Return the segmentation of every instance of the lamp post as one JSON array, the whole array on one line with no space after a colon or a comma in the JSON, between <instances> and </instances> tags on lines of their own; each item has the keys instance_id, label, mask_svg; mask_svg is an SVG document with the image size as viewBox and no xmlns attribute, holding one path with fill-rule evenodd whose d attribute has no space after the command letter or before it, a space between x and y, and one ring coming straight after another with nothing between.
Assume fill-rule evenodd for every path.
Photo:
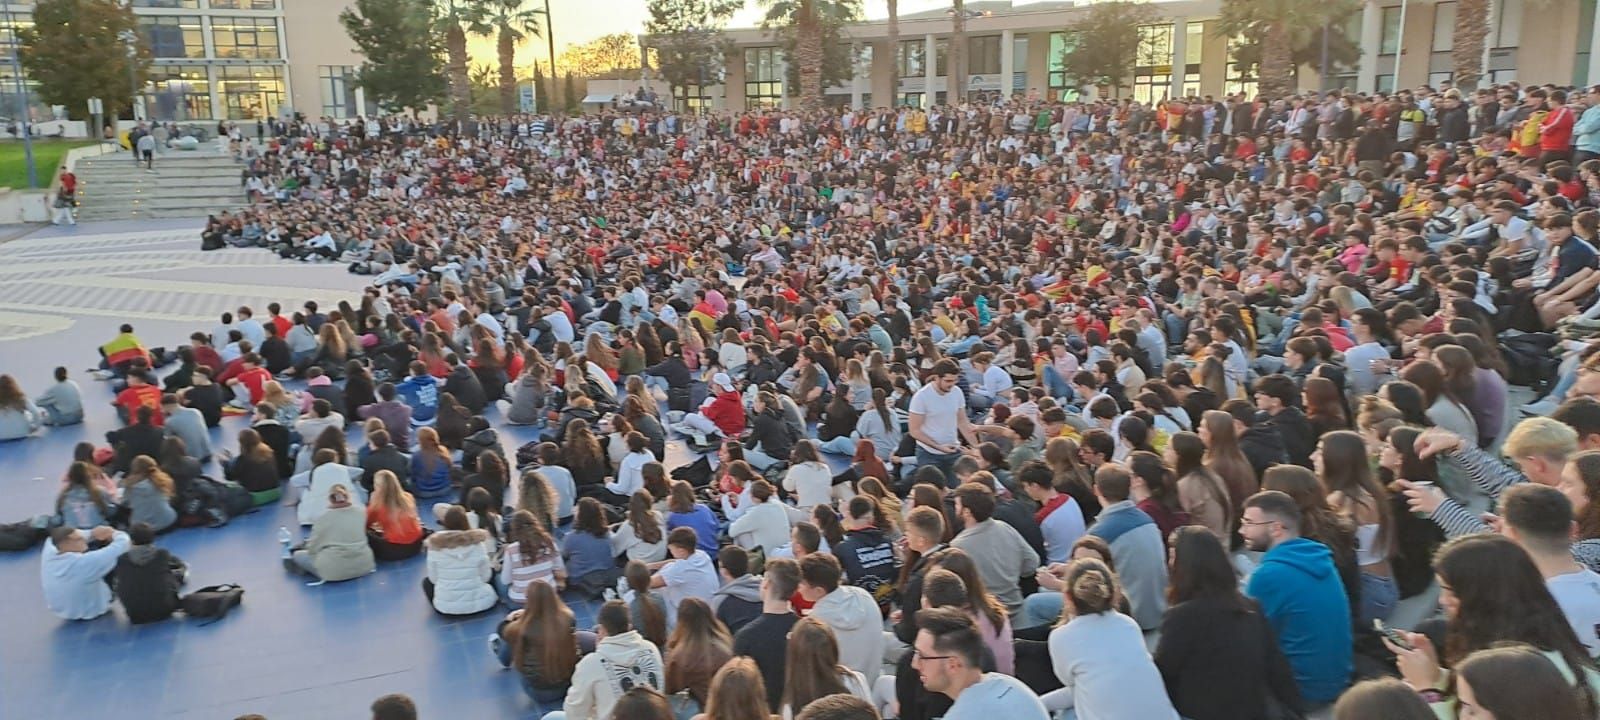
<instances>
[{"instance_id":1,"label":"lamp post","mask_svg":"<svg viewBox=\"0 0 1600 720\"><path fill-rule=\"evenodd\" d=\"M27 180L29 189L38 189L39 183L31 139L30 100L20 61L20 42L17 36L17 28L13 13L8 4L6 8L5 15L8 35L10 39L10 61L15 79L19 101L18 121L22 136Z\"/></svg>"},{"instance_id":2,"label":"lamp post","mask_svg":"<svg viewBox=\"0 0 1600 720\"><path fill-rule=\"evenodd\" d=\"M128 62L128 74L130 86L130 114L135 122L140 120L137 83L135 71L135 63L137 56L137 34L131 30L123 30L118 33L118 39L125 45Z\"/></svg>"}]
</instances>

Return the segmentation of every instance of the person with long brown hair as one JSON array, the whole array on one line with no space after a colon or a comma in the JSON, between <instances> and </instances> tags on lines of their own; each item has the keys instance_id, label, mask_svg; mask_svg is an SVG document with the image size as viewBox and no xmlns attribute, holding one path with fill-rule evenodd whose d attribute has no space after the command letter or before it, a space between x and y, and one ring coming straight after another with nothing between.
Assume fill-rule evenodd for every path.
<instances>
[{"instance_id":1,"label":"person with long brown hair","mask_svg":"<svg viewBox=\"0 0 1600 720\"><path fill-rule=\"evenodd\" d=\"M238 454L231 458L224 456L221 460L226 478L239 484L251 493L253 504L259 506L276 501L281 495L281 484L283 480L272 448L264 442L256 429L246 428L238 433Z\"/></svg>"},{"instance_id":2,"label":"person with long brown hair","mask_svg":"<svg viewBox=\"0 0 1600 720\"><path fill-rule=\"evenodd\" d=\"M596 639L592 632L576 631L574 614L559 597L554 587L541 582L529 588L525 607L513 610L500 625L490 643L502 666L518 670L524 691L538 704L548 706L562 703L566 696L580 656L593 651Z\"/></svg>"},{"instance_id":3,"label":"person with long brown hair","mask_svg":"<svg viewBox=\"0 0 1600 720\"><path fill-rule=\"evenodd\" d=\"M44 425L45 415L21 389L19 384L14 377L8 374L0 374L0 441L14 440L27 437Z\"/></svg>"},{"instance_id":4,"label":"person with long brown hair","mask_svg":"<svg viewBox=\"0 0 1600 720\"><path fill-rule=\"evenodd\" d=\"M1241 450L1233 416L1221 410L1206 411L1202 416L1197 435L1206 445L1205 466L1223 480L1228 492L1231 507L1240 508L1246 499L1252 495L1261 487L1254 469Z\"/></svg>"},{"instance_id":5,"label":"person with long brown hair","mask_svg":"<svg viewBox=\"0 0 1600 720\"><path fill-rule=\"evenodd\" d=\"M1397 529L1388 492L1374 477L1366 457L1366 445L1362 436L1350 431L1336 431L1323 436L1311 460L1324 488L1328 504L1355 528L1356 558L1361 570L1360 607L1359 620L1364 627L1375 619L1386 620L1398 598L1398 590L1389 561L1398 542Z\"/></svg>"},{"instance_id":6,"label":"person with long brown hair","mask_svg":"<svg viewBox=\"0 0 1600 720\"><path fill-rule=\"evenodd\" d=\"M1302 395L1307 420L1315 437L1321 437L1330 432L1351 429L1351 422L1346 413L1343 394L1332 380L1322 377L1310 377L1305 380Z\"/></svg>"},{"instance_id":7,"label":"person with long brown hair","mask_svg":"<svg viewBox=\"0 0 1600 720\"><path fill-rule=\"evenodd\" d=\"M702 708L706 705L712 679L718 669L732 658L732 638L725 625L717 618L704 600L692 597L683 599L677 610L676 624L666 645L666 682L664 691L670 694L686 690L691 698Z\"/></svg>"},{"instance_id":8,"label":"person with long brown hair","mask_svg":"<svg viewBox=\"0 0 1600 720\"><path fill-rule=\"evenodd\" d=\"M374 474L374 486L366 508L367 536L375 557L380 562L406 559L417 555L421 550L425 534L420 521L414 497L403 488L395 474L387 470L381 470Z\"/></svg>"},{"instance_id":9,"label":"person with long brown hair","mask_svg":"<svg viewBox=\"0 0 1600 720\"><path fill-rule=\"evenodd\" d=\"M70 465L55 504L56 516L62 526L88 530L108 524L117 510L116 498L96 480L103 476L98 466L86 461L76 461Z\"/></svg>"},{"instance_id":10,"label":"person with long brown hair","mask_svg":"<svg viewBox=\"0 0 1600 720\"><path fill-rule=\"evenodd\" d=\"M1225 541L1232 536L1237 516L1230 494L1223 480L1205 464L1206 445L1197 434L1179 431L1170 438L1165 453L1165 461L1173 471L1179 504L1193 522L1205 527Z\"/></svg>"},{"instance_id":11,"label":"person with long brown hair","mask_svg":"<svg viewBox=\"0 0 1600 720\"><path fill-rule=\"evenodd\" d=\"M666 556L664 521L659 512L654 509L654 499L648 491L641 489L634 492L628 501L626 519L616 526L610 538L614 555L648 563L660 561Z\"/></svg>"},{"instance_id":12,"label":"person with long brown hair","mask_svg":"<svg viewBox=\"0 0 1600 720\"><path fill-rule=\"evenodd\" d=\"M1054 473L1056 490L1071 497L1077 504L1082 513L1085 526L1091 525L1101 510L1101 505L1092 490L1092 476L1080 459L1079 444L1071 438L1055 437L1047 441L1044 452L1044 460Z\"/></svg>"},{"instance_id":13,"label":"person with long brown hair","mask_svg":"<svg viewBox=\"0 0 1600 720\"><path fill-rule=\"evenodd\" d=\"M139 455L133 459L128 472L121 481L121 503L128 513L126 524L145 523L159 533L170 528L177 522L177 513L171 502L176 490L173 480L158 464L154 458L148 455Z\"/></svg>"},{"instance_id":14,"label":"person with long brown hair","mask_svg":"<svg viewBox=\"0 0 1600 720\"><path fill-rule=\"evenodd\" d=\"M604 484L607 474L607 461L605 453L587 421L580 419L572 419L563 426L563 436L560 446L562 453L561 465L571 472L580 497L598 497L605 494Z\"/></svg>"},{"instance_id":15,"label":"person with long brown hair","mask_svg":"<svg viewBox=\"0 0 1600 720\"><path fill-rule=\"evenodd\" d=\"M872 697L862 673L840 664L838 643L834 632L824 621L811 617L806 617L797 622L791 631L785 661L785 678L780 714L784 720L790 720L811 701L830 695L845 693L854 695L870 702Z\"/></svg>"},{"instance_id":16,"label":"person with long brown hair","mask_svg":"<svg viewBox=\"0 0 1600 720\"><path fill-rule=\"evenodd\" d=\"M768 720L772 717L767 704L765 683L755 661L747 657L736 657L725 663L712 679L703 712L695 716L692 720Z\"/></svg>"},{"instance_id":17,"label":"person with long brown hair","mask_svg":"<svg viewBox=\"0 0 1600 720\"><path fill-rule=\"evenodd\" d=\"M531 584L542 583L551 585L559 590L565 588L567 573L560 552L554 539L540 520L527 510L518 510L511 519L499 577L499 583L502 599L512 606L523 605Z\"/></svg>"}]
</instances>

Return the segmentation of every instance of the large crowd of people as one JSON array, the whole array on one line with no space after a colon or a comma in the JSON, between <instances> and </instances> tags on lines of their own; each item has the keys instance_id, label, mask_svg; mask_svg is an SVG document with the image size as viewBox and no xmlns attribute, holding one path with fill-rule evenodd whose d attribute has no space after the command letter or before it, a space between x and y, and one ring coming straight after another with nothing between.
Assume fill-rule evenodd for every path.
<instances>
[{"instance_id":1,"label":"large crowd of people","mask_svg":"<svg viewBox=\"0 0 1600 720\"><path fill-rule=\"evenodd\" d=\"M289 260L342 263L372 284L338 307L237 308L172 352L150 350L129 327L103 347L98 376L117 385L122 428L71 461L43 551L45 595L62 618L98 617L118 595L178 592L184 566L151 543L166 528L220 522L249 505L292 503L307 538L281 537L286 570L315 583L353 580L422 553L429 601L439 614L506 613L490 645L548 718L1017 718L1248 720L1301 717L1597 718L1600 696L1600 254L1600 90L1510 84L1469 92L1428 88L1393 93L1055 102L1020 97L958 107L683 114L639 109L424 125L412 120L283 122L255 141L235 137L252 206L209 219L202 246L266 248ZM64 368L36 401L0 376L0 437L15 438L83 418L82 396ZM233 451L213 449L209 431L230 415L247 416ZM568 602L600 602L595 628L578 628ZM513 448L496 429L530 426L541 438ZM214 459L227 481L202 476Z\"/></svg>"}]
</instances>

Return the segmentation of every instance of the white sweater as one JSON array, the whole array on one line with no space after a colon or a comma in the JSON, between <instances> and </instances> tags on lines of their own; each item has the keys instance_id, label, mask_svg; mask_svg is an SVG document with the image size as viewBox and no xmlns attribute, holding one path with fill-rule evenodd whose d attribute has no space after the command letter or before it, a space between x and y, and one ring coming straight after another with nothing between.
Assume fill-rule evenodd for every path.
<instances>
[{"instance_id":1,"label":"white sweater","mask_svg":"<svg viewBox=\"0 0 1600 720\"><path fill-rule=\"evenodd\" d=\"M1080 615L1049 633L1048 646L1054 671L1065 687L1045 695L1046 706L1051 709L1075 708L1077 720L1123 720L1129 718L1144 720L1179 720L1167 694L1163 680L1148 652L1139 626L1130 618L1115 611L1091 615Z\"/></svg>"},{"instance_id":2,"label":"white sweater","mask_svg":"<svg viewBox=\"0 0 1600 720\"><path fill-rule=\"evenodd\" d=\"M740 507L745 511L729 525L728 535L738 544L746 549L762 547L770 554L775 549L789 543L790 527L788 514L783 505L775 498L770 498L765 502L757 503L748 499Z\"/></svg>"}]
</instances>

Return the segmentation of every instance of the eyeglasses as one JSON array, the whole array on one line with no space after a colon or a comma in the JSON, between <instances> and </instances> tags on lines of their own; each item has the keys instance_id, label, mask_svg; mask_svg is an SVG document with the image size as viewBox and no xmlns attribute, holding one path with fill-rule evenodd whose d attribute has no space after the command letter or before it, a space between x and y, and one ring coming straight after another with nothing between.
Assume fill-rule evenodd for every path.
<instances>
[{"instance_id":1,"label":"eyeglasses","mask_svg":"<svg viewBox=\"0 0 1600 720\"><path fill-rule=\"evenodd\" d=\"M1257 521L1241 520L1241 524L1245 526L1255 526L1270 525L1279 521L1273 520L1265 520Z\"/></svg>"},{"instance_id":2,"label":"eyeglasses","mask_svg":"<svg viewBox=\"0 0 1600 720\"><path fill-rule=\"evenodd\" d=\"M952 655L944 655L940 656L936 655L923 655L920 651L913 648L912 653L912 662L950 659L957 656Z\"/></svg>"}]
</instances>

